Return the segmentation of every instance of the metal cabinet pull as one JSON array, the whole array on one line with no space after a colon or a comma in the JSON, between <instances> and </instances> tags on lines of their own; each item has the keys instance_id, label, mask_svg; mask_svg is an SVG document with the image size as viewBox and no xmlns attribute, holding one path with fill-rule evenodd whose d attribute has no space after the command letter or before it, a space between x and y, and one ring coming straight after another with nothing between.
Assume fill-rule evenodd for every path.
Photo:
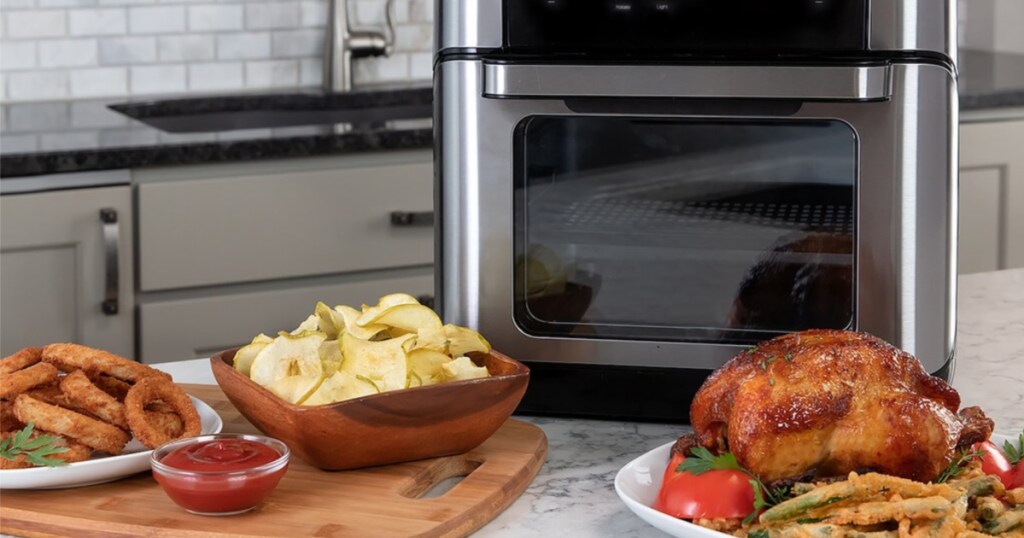
<instances>
[{"instance_id":1,"label":"metal cabinet pull","mask_svg":"<svg viewBox=\"0 0 1024 538\"><path fill-rule=\"evenodd\" d=\"M102 231L104 248L105 278L104 299L101 306L103 313L109 316L118 314L119 308L119 237L120 233L117 210L110 208L102 208L99 212L100 220L102 224Z\"/></svg>"},{"instance_id":2,"label":"metal cabinet pull","mask_svg":"<svg viewBox=\"0 0 1024 538\"><path fill-rule=\"evenodd\" d=\"M434 215L433 211L415 212L392 211L390 215L390 221L393 226L411 227L416 226L433 226L434 222Z\"/></svg>"}]
</instances>

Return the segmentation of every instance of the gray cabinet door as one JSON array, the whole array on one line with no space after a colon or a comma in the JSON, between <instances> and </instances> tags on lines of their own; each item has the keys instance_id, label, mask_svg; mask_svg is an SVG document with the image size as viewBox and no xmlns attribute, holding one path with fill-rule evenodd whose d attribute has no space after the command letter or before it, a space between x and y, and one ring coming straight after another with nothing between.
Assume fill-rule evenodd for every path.
<instances>
[{"instance_id":1,"label":"gray cabinet door","mask_svg":"<svg viewBox=\"0 0 1024 538\"><path fill-rule=\"evenodd\" d=\"M960 274L1024 267L1024 153L1020 150L1024 135L1024 120L967 123L961 124L959 235L959 270Z\"/></svg>"},{"instance_id":2,"label":"gray cabinet door","mask_svg":"<svg viewBox=\"0 0 1024 538\"><path fill-rule=\"evenodd\" d=\"M322 301L330 305L347 304L359 309L360 303L374 303L380 296L395 292L405 292L415 296L432 295L434 282L432 267L377 272L350 278L334 278L298 285L281 285L256 289L234 290L195 296L191 294L177 298L165 298L139 304L140 332L140 362L155 363L205 357L222 350L248 343L260 331L274 337L281 330L290 331L312 313L317 301Z\"/></svg>"},{"instance_id":3,"label":"gray cabinet door","mask_svg":"<svg viewBox=\"0 0 1024 538\"><path fill-rule=\"evenodd\" d=\"M431 154L423 152L417 162L367 165L308 170L145 182L138 185L140 291L154 291L272 280L431 264L433 260L433 230L429 216L434 202ZM409 222L392 222L391 212L405 212L423 217Z\"/></svg>"},{"instance_id":4,"label":"gray cabinet door","mask_svg":"<svg viewBox=\"0 0 1024 538\"><path fill-rule=\"evenodd\" d=\"M0 198L0 349L5 356L23 347L58 342L74 342L105 349L126 357L134 357L134 309L132 267L133 253L131 188L126 186L41 193L6 195ZM115 270L118 278L116 284L117 312L108 304L108 312L104 312L108 270ZM100 212L106 209L113 210L117 222L103 223ZM105 244L104 233L112 243ZM116 254L116 265L110 256Z\"/></svg>"}]
</instances>

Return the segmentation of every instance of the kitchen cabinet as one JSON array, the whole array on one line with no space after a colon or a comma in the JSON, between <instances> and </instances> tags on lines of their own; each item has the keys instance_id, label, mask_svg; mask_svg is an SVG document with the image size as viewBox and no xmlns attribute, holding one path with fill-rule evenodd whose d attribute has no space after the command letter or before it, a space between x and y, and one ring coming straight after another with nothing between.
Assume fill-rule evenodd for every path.
<instances>
[{"instance_id":1,"label":"kitchen cabinet","mask_svg":"<svg viewBox=\"0 0 1024 538\"><path fill-rule=\"evenodd\" d=\"M0 197L0 346L4 356L26 346L65 341L72 341L106 349L127 357L134 357L133 215L131 187L126 185L26 194L11 194Z\"/></svg>"},{"instance_id":2,"label":"kitchen cabinet","mask_svg":"<svg viewBox=\"0 0 1024 538\"><path fill-rule=\"evenodd\" d=\"M432 208L433 204L432 160L429 151L380 157L377 162L340 158L323 160L319 168L284 171L262 171L222 177L202 177L138 183L140 290L149 291L218 285L431 264L433 256Z\"/></svg>"},{"instance_id":3,"label":"kitchen cabinet","mask_svg":"<svg viewBox=\"0 0 1024 538\"><path fill-rule=\"evenodd\" d=\"M409 151L268 162L142 170L134 172L138 206L139 354L144 363L155 363L199 357L249 342L259 332L270 334L292 329L312 312L318 299L333 305L371 303L384 294L401 291L418 296L433 295L433 181L432 154L428 151Z\"/></svg>"},{"instance_id":4,"label":"kitchen cabinet","mask_svg":"<svg viewBox=\"0 0 1024 538\"><path fill-rule=\"evenodd\" d=\"M960 274L1024 267L1024 150L1024 119L973 121L966 116L960 127L960 169L959 270Z\"/></svg>"},{"instance_id":5,"label":"kitchen cabinet","mask_svg":"<svg viewBox=\"0 0 1024 538\"><path fill-rule=\"evenodd\" d=\"M312 312L317 301L323 300L330 305L347 304L357 307L363 303L375 303L380 296L399 290L418 296L432 295L434 283L432 267L409 270L389 271L367 277L359 277L330 282L316 282L295 287L290 286L212 294L141 304L139 308L140 332L140 354L148 364L209 356L219 351L246 344L259 332L275 335L282 330L292 330Z\"/></svg>"}]
</instances>

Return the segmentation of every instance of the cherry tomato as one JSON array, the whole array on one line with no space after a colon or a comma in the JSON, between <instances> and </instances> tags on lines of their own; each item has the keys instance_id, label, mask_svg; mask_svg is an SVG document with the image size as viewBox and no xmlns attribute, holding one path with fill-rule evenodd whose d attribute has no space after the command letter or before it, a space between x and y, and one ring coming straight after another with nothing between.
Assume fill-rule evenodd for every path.
<instances>
[{"instance_id":1,"label":"cherry tomato","mask_svg":"<svg viewBox=\"0 0 1024 538\"><path fill-rule=\"evenodd\" d=\"M1008 474L1012 467L1000 448L991 441L986 441L981 443L977 443L973 446L973 450L977 451L981 450L986 452L982 457L982 469L986 474L998 476L1006 487L1010 487L1008 482L1009 478Z\"/></svg>"},{"instance_id":2,"label":"cherry tomato","mask_svg":"<svg viewBox=\"0 0 1024 538\"><path fill-rule=\"evenodd\" d=\"M674 454L664 474L663 483L653 507L662 512L678 518L692 519L697 518L742 518L753 512L754 498L754 491L747 474L737 470L711 470L698 475L674 470L684 459L682 455Z\"/></svg>"},{"instance_id":3,"label":"cherry tomato","mask_svg":"<svg viewBox=\"0 0 1024 538\"><path fill-rule=\"evenodd\" d=\"M1020 460L1010 471L1007 471L1003 476L1003 480L1004 486L1008 489L1012 489L1024 487L1024 460Z\"/></svg>"}]
</instances>

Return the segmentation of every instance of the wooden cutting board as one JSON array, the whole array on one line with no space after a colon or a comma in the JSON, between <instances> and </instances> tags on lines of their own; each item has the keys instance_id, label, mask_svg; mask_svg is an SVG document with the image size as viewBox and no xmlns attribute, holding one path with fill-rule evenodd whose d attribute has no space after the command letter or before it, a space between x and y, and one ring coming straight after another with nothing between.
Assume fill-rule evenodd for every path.
<instances>
[{"instance_id":1,"label":"wooden cutting board","mask_svg":"<svg viewBox=\"0 0 1024 538\"><path fill-rule=\"evenodd\" d=\"M189 514L169 500L148 472L107 484L62 490L5 490L0 498L0 532L22 536L127 537L298 536L323 538L361 536L465 536L494 518L520 495L544 464L548 440L538 427L510 418L485 444L466 454L354 471L326 472L314 468L293 456L288 472L263 505L246 514L227 517L206 517ZM210 404L225 422L224 432L258 433L252 425L236 411L217 386L185 385L186 391ZM465 476L452 490L433 498L418 498L446 478Z\"/></svg>"}]
</instances>

